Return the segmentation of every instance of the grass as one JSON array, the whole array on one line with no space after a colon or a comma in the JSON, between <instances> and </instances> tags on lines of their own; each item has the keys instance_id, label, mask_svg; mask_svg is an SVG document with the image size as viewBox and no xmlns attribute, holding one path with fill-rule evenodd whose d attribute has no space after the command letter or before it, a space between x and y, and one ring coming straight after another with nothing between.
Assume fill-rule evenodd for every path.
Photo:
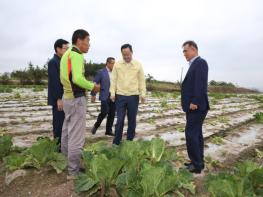
<instances>
[{"instance_id":1,"label":"grass","mask_svg":"<svg viewBox=\"0 0 263 197\"><path fill-rule=\"evenodd\" d=\"M21 117L21 120L24 124L26 121L25 117Z\"/></svg>"},{"instance_id":2,"label":"grass","mask_svg":"<svg viewBox=\"0 0 263 197\"><path fill-rule=\"evenodd\" d=\"M209 100L211 109L212 107L212 106L216 105L218 102L219 101L213 98L212 98Z\"/></svg>"},{"instance_id":3,"label":"grass","mask_svg":"<svg viewBox=\"0 0 263 197\"><path fill-rule=\"evenodd\" d=\"M180 132L185 132L185 128L183 127L176 127L176 130Z\"/></svg>"},{"instance_id":4,"label":"grass","mask_svg":"<svg viewBox=\"0 0 263 197\"><path fill-rule=\"evenodd\" d=\"M167 100L167 96L166 98L161 99L160 104L161 108L165 110L175 109L177 106L175 103L171 103L169 104Z\"/></svg>"},{"instance_id":5,"label":"grass","mask_svg":"<svg viewBox=\"0 0 263 197\"><path fill-rule=\"evenodd\" d=\"M209 155L207 156L206 156L204 160L205 160L206 168L207 166L208 171L210 171L214 168L222 167L222 164L219 162L221 161L215 160Z\"/></svg>"},{"instance_id":6,"label":"grass","mask_svg":"<svg viewBox=\"0 0 263 197\"><path fill-rule=\"evenodd\" d=\"M0 127L0 136L4 134L8 131L7 128L2 127L1 129Z\"/></svg>"},{"instance_id":7,"label":"grass","mask_svg":"<svg viewBox=\"0 0 263 197\"><path fill-rule=\"evenodd\" d=\"M254 117L256 118L256 122L259 123L263 123L263 112L259 112L255 114Z\"/></svg>"},{"instance_id":8,"label":"grass","mask_svg":"<svg viewBox=\"0 0 263 197\"><path fill-rule=\"evenodd\" d=\"M180 92L174 92L173 91L172 96L175 100L177 98L182 94Z\"/></svg>"},{"instance_id":9,"label":"grass","mask_svg":"<svg viewBox=\"0 0 263 197\"><path fill-rule=\"evenodd\" d=\"M21 99L21 97L20 92L19 94L18 92L14 94L14 98L17 99Z\"/></svg>"},{"instance_id":10,"label":"grass","mask_svg":"<svg viewBox=\"0 0 263 197\"><path fill-rule=\"evenodd\" d=\"M8 87L0 86L0 93L10 93L14 90L12 88Z\"/></svg>"},{"instance_id":11,"label":"grass","mask_svg":"<svg viewBox=\"0 0 263 197\"><path fill-rule=\"evenodd\" d=\"M260 159L262 159L263 157L263 151L259 150L260 149L255 149L256 153L256 157Z\"/></svg>"},{"instance_id":12,"label":"grass","mask_svg":"<svg viewBox=\"0 0 263 197\"><path fill-rule=\"evenodd\" d=\"M167 100L166 99L162 99L161 102L161 107L163 108L167 108L168 106Z\"/></svg>"},{"instance_id":13,"label":"grass","mask_svg":"<svg viewBox=\"0 0 263 197\"><path fill-rule=\"evenodd\" d=\"M209 98L210 106L212 109L214 105L218 104L218 101L226 98L236 97L238 95L234 94L221 93L215 92L211 92L213 93L209 93Z\"/></svg>"},{"instance_id":14,"label":"grass","mask_svg":"<svg viewBox=\"0 0 263 197\"><path fill-rule=\"evenodd\" d=\"M150 118L145 121L150 124L155 124L155 120L156 119Z\"/></svg>"},{"instance_id":15,"label":"grass","mask_svg":"<svg viewBox=\"0 0 263 197\"><path fill-rule=\"evenodd\" d=\"M153 112L160 114L162 113L162 109L157 109L153 110Z\"/></svg>"},{"instance_id":16,"label":"grass","mask_svg":"<svg viewBox=\"0 0 263 197\"><path fill-rule=\"evenodd\" d=\"M169 104L168 107L168 109L175 109L177 106L177 104L175 103L171 104Z\"/></svg>"},{"instance_id":17,"label":"grass","mask_svg":"<svg viewBox=\"0 0 263 197\"><path fill-rule=\"evenodd\" d=\"M214 137L211 139L211 141L212 143L218 145L220 145L224 143L223 140L223 138L218 136Z\"/></svg>"},{"instance_id":18,"label":"grass","mask_svg":"<svg viewBox=\"0 0 263 197\"><path fill-rule=\"evenodd\" d=\"M152 97L159 98L166 97L167 95L167 93L165 92L155 91L154 90L151 94Z\"/></svg>"},{"instance_id":19,"label":"grass","mask_svg":"<svg viewBox=\"0 0 263 197\"><path fill-rule=\"evenodd\" d=\"M221 116L217 118L217 121L221 123L225 123L224 124L229 122L229 118L222 116Z\"/></svg>"},{"instance_id":20,"label":"grass","mask_svg":"<svg viewBox=\"0 0 263 197\"><path fill-rule=\"evenodd\" d=\"M24 88L35 89L39 89L43 88L41 89L47 88L47 85L4 85L0 84L0 93L2 89L3 90L7 90L6 89L10 91L10 90L20 88Z\"/></svg>"},{"instance_id":21,"label":"grass","mask_svg":"<svg viewBox=\"0 0 263 197\"><path fill-rule=\"evenodd\" d=\"M236 97L236 95L234 94L218 93L209 93L209 96L215 98L213 99L220 100L226 98Z\"/></svg>"},{"instance_id":22,"label":"grass","mask_svg":"<svg viewBox=\"0 0 263 197\"><path fill-rule=\"evenodd\" d=\"M152 97L159 98L169 98L173 99L171 98L175 99L178 98L181 94L180 92L176 91L171 92L157 91L152 91L151 94Z\"/></svg>"},{"instance_id":23,"label":"grass","mask_svg":"<svg viewBox=\"0 0 263 197\"><path fill-rule=\"evenodd\" d=\"M208 124L213 126L217 125L217 121L213 120L208 120L207 122Z\"/></svg>"},{"instance_id":24,"label":"grass","mask_svg":"<svg viewBox=\"0 0 263 197\"><path fill-rule=\"evenodd\" d=\"M178 84L170 82L152 81L154 82L147 82L146 84L148 92L149 91L158 91L169 92L173 92L177 91L177 93L180 89L180 86Z\"/></svg>"},{"instance_id":25,"label":"grass","mask_svg":"<svg viewBox=\"0 0 263 197\"><path fill-rule=\"evenodd\" d=\"M251 98L260 102L261 103L263 103L263 95L251 95L247 98Z\"/></svg>"},{"instance_id":26,"label":"grass","mask_svg":"<svg viewBox=\"0 0 263 197\"><path fill-rule=\"evenodd\" d=\"M44 87L40 86L37 86L33 88L33 92L40 92L44 90Z\"/></svg>"}]
</instances>

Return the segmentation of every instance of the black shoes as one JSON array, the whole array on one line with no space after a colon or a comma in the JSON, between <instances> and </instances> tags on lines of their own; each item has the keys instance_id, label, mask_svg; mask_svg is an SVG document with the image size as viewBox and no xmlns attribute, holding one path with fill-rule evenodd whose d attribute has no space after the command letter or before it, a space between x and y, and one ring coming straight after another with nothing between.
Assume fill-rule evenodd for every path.
<instances>
[{"instance_id":1,"label":"black shoes","mask_svg":"<svg viewBox=\"0 0 263 197\"><path fill-rule=\"evenodd\" d=\"M192 173L199 173L197 174L201 173L201 172L204 168L205 167L203 163L202 167L201 165L201 169L196 168L192 163L184 163L184 165L185 165L187 170L188 170Z\"/></svg>"},{"instance_id":2,"label":"black shoes","mask_svg":"<svg viewBox=\"0 0 263 197\"><path fill-rule=\"evenodd\" d=\"M84 167L80 167L79 170L79 172L83 173L87 172L86 171Z\"/></svg>"},{"instance_id":3,"label":"black shoes","mask_svg":"<svg viewBox=\"0 0 263 197\"><path fill-rule=\"evenodd\" d=\"M184 166L188 167L188 166L192 164L193 163L188 162L190 163L184 163Z\"/></svg>"},{"instance_id":4,"label":"black shoes","mask_svg":"<svg viewBox=\"0 0 263 197\"><path fill-rule=\"evenodd\" d=\"M115 134L111 132L106 132L105 135L111 136L115 136Z\"/></svg>"},{"instance_id":5,"label":"black shoes","mask_svg":"<svg viewBox=\"0 0 263 197\"><path fill-rule=\"evenodd\" d=\"M97 129L94 125L93 128L92 127L91 132L93 135L96 134Z\"/></svg>"},{"instance_id":6,"label":"black shoes","mask_svg":"<svg viewBox=\"0 0 263 197\"><path fill-rule=\"evenodd\" d=\"M95 135L98 128L97 129L94 125L91 130L91 132L94 136ZM106 132L105 135L111 136L115 136L116 135L112 132Z\"/></svg>"},{"instance_id":7,"label":"black shoes","mask_svg":"<svg viewBox=\"0 0 263 197\"><path fill-rule=\"evenodd\" d=\"M187 162L189 163L185 162L184 165L184 166L189 167L187 166L194 165L190 162ZM205 167L204 163L201 167L201 169L204 169Z\"/></svg>"},{"instance_id":8,"label":"black shoes","mask_svg":"<svg viewBox=\"0 0 263 197\"><path fill-rule=\"evenodd\" d=\"M190 164L192 165L190 165L186 168L190 171L188 172L199 174L201 173L202 169L198 169L195 167L193 166L195 165Z\"/></svg>"}]
</instances>

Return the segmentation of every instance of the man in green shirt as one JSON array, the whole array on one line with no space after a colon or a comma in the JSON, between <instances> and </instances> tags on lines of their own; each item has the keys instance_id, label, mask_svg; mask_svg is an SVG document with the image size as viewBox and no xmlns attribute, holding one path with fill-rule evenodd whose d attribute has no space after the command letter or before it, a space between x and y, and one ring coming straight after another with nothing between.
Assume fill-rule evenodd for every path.
<instances>
[{"instance_id":1,"label":"man in green shirt","mask_svg":"<svg viewBox=\"0 0 263 197\"><path fill-rule=\"evenodd\" d=\"M63 124L61 144L61 150L64 155L68 158L68 179L72 179L79 174L81 152L84 145L85 139L86 115L86 90L91 90L97 93L100 89L100 85L97 85L90 81L86 80L84 73L84 58L83 53L87 53L90 47L89 40L90 42L89 34L87 31L81 29L74 31L72 38L72 42L73 46L68 49L64 54L61 59L60 66L60 79L64 89L63 102L65 115L65 119Z\"/></svg>"}]
</instances>

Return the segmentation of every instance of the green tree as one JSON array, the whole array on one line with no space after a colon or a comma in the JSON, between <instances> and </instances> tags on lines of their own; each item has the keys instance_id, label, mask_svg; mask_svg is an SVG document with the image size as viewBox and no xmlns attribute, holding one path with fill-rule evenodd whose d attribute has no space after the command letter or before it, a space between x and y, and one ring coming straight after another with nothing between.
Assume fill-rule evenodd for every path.
<instances>
[{"instance_id":1,"label":"green tree","mask_svg":"<svg viewBox=\"0 0 263 197\"><path fill-rule=\"evenodd\" d=\"M6 72L4 73L0 76L0 80L1 84L5 85L9 84L10 80L10 74Z\"/></svg>"},{"instance_id":2,"label":"green tree","mask_svg":"<svg viewBox=\"0 0 263 197\"><path fill-rule=\"evenodd\" d=\"M96 75L97 71L105 67L105 64L103 63L92 63L91 61L87 63L85 63L84 67L85 65L85 76L88 77L94 77Z\"/></svg>"},{"instance_id":3,"label":"green tree","mask_svg":"<svg viewBox=\"0 0 263 197\"><path fill-rule=\"evenodd\" d=\"M43 80L47 79L47 67L45 64L42 68L37 65L35 67L31 62L28 64L28 68L27 68L23 70L19 70L13 71L10 76L20 81L20 84L24 85L33 84L40 85L38 84L43 84Z\"/></svg>"},{"instance_id":4,"label":"green tree","mask_svg":"<svg viewBox=\"0 0 263 197\"><path fill-rule=\"evenodd\" d=\"M146 78L146 82L151 82L155 80L153 76L149 74L147 74Z\"/></svg>"}]
</instances>

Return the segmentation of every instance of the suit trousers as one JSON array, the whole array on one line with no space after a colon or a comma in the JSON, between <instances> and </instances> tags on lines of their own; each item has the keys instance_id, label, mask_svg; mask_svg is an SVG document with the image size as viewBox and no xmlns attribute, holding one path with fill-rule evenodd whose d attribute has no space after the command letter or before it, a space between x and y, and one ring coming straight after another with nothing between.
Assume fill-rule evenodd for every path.
<instances>
[{"instance_id":1,"label":"suit trousers","mask_svg":"<svg viewBox=\"0 0 263 197\"><path fill-rule=\"evenodd\" d=\"M185 129L186 141L187 150L189 159L190 159L193 164L197 169L201 169L204 164L204 144L202 128L203 124L204 121L208 111L190 110L192 111L186 112L186 125Z\"/></svg>"},{"instance_id":2,"label":"suit trousers","mask_svg":"<svg viewBox=\"0 0 263 197\"><path fill-rule=\"evenodd\" d=\"M112 128L115 116L115 111L116 111L115 107L115 103L110 100L110 98L109 98L106 100L101 101L101 110L99 115L98 116L96 123L94 124L95 128L98 128L101 124L105 117L107 116L106 129L106 133L112 133Z\"/></svg>"},{"instance_id":3,"label":"suit trousers","mask_svg":"<svg viewBox=\"0 0 263 197\"><path fill-rule=\"evenodd\" d=\"M126 96L120 95L116 95L116 104L117 118L117 122L115 126L115 134L113 142L113 144L119 145L122 139L123 130L126 113L127 113L128 123L127 136L127 140L128 140L132 141L135 136L136 122L137 113L138 111L139 97L138 95Z\"/></svg>"},{"instance_id":4,"label":"suit trousers","mask_svg":"<svg viewBox=\"0 0 263 197\"><path fill-rule=\"evenodd\" d=\"M57 106L55 105L53 106L52 107L52 113L53 119L52 123L53 127L53 137L56 139L58 139L58 143L61 144L61 136L63 124L65 116L64 111L58 111Z\"/></svg>"}]
</instances>

